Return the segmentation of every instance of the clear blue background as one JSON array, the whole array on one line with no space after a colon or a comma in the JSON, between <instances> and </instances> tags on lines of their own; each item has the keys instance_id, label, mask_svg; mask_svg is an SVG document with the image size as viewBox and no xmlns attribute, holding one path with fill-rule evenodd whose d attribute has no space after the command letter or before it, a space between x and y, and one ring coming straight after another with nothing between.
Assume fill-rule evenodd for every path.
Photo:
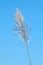
<instances>
[{"instance_id":1,"label":"clear blue background","mask_svg":"<svg viewBox=\"0 0 43 65\"><path fill-rule=\"evenodd\" d=\"M32 29L30 35L31 33L32 39L29 45L30 57L31 57L32 65L43 65L43 0L0 0L0 65L29 65L28 60L28 58L25 44L20 38L14 35L15 31L14 30L13 31L15 22L14 19L14 15L16 11L16 8L20 8L19 9L22 13L25 19L25 22L28 23L29 22Z\"/></svg>"}]
</instances>

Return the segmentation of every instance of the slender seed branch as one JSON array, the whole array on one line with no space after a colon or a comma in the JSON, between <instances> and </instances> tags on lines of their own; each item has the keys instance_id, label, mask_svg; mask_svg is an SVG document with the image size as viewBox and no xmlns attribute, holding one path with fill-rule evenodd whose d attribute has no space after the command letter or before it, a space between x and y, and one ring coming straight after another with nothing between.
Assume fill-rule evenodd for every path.
<instances>
[{"instance_id":1,"label":"slender seed branch","mask_svg":"<svg viewBox=\"0 0 43 65\"><path fill-rule=\"evenodd\" d=\"M32 65L31 62L29 51L28 45L26 44L27 51L29 62L30 65Z\"/></svg>"}]
</instances>

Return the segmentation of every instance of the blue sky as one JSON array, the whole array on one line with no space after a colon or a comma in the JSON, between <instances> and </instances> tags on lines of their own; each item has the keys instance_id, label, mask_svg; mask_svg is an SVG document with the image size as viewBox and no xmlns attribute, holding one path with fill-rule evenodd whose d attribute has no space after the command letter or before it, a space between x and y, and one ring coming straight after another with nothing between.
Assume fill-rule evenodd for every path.
<instances>
[{"instance_id":1,"label":"blue sky","mask_svg":"<svg viewBox=\"0 0 43 65\"><path fill-rule=\"evenodd\" d=\"M29 65L28 60L28 58L25 44L20 38L14 35L15 31L13 31L15 22L14 19L14 15L16 11L16 8L19 8L23 15L25 19L26 24L27 23L30 23L30 25L32 29L30 35L31 33L32 39L29 45L30 57L31 57L32 65L43 65L43 0L6 0L8 1L4 0L0 0L0 65Z\"/></svg>"}]
</instances>

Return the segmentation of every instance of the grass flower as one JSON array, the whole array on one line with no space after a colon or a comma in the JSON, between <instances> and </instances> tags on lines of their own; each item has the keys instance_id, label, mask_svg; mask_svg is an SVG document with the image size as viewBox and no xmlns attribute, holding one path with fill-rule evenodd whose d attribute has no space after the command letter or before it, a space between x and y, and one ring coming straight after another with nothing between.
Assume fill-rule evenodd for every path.
<instances>
[{"instance_id":1,"label":"grass flower","mask_svg":"<svg viewBox=\"0 0 43 65\"><path fill-rule=\"evenodd\" d=\"M24 18L18 8L16 8L16 14L15 18L16 24L15 25L15 29L21 39L25 42L27 50L29 60L30 64L31 65L31 60L29 55L28 44L28 40L30 43L30 35L28 35L28 33L24 24Z\"/></svg>"}]
</instances>

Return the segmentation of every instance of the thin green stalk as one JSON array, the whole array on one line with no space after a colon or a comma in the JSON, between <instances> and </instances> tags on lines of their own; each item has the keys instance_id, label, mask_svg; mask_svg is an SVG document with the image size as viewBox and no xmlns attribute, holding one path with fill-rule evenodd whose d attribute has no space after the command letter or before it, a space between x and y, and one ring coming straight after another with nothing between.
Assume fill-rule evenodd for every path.
<instances>
[{"instance_id":1,"label":"thin green stalk","mask_svg":"<svg viewBox=\"0 0 43 65\"><path fill-rule=\"evenodd\" d=\"M31 62L29 51L27 43L26 45L27 51L29 62L30 65L32 65Z\"/></svg>"}]
</instances>

